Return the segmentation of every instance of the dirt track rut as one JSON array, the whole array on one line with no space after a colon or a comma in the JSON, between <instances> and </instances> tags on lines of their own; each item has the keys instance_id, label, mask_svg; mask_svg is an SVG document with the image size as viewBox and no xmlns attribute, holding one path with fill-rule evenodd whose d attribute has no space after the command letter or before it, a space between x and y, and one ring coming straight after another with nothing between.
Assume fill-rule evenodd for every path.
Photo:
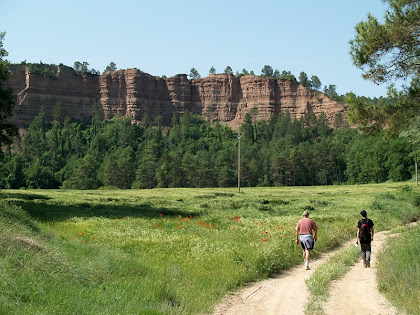
<instances>
[{"instance_id":1,"label":"dirt track rut","mask_svg":"<svg viewBox=\"0 0 420 315\"><path fill-rule=\"evenodd\" d=\"M302 264L264 281L251 284L239 291L226 297L224 301L215 308L214 315L224 314L229 315L261 315L304 314L304 310L310 295L305 282L319 265L325 262L335 251L320 255L310 263L311 270L306 271L302 262ZM361 260L342 278L333 282L330 291L330 297L326 303L324 309L327 315L332 314L336 315L343 314L349 315L354 314L398 314L377 289L375 264L378 251L380 250L386 237L385 232L375 233L375 238L372 244L372 257L371 268L363 268ZM362 300L370 302L360 307ZM354 246L352 242L344 246Z\"/></svg>"}]
</instances>

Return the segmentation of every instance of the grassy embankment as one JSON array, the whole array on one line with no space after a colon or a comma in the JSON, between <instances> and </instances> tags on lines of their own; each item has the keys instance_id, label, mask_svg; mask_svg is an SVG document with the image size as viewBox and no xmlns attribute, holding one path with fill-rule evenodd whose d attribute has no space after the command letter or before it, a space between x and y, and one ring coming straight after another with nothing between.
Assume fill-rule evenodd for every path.
<instances>
[{"instance_id":1,"label":"grassy embankment","mask_svg":"<svg viewBox=\"0 0 420 315\"><path fill-rule=\"evenodd\" d=\"M294 227L304 209L308 209L320 228L319 237L314 254L325 251L354 236L354 226L361 208L367 209L378 231L390 228L419 215L418 208L407 205L391 211L378 206L378 194L394 201L407 184L383 184L378 185L277 188L248 188L238 195L235 189L185 189L93 191L1 191L1 197L6 200L0 204L0 309L8 313L32 314L37 313L77 313L172 314L209 312L227 291L234 289L246 282L257 280L301 262L301 249L295 244Z\"/></svg>"},{"instance_id":2,"label":"grassy embankment","mask_svg":"<svg viewBox=\"0 0 420 315\"><path fill-rule=\"evenodd\" d=\"M417 226L412 226L405 229L398 238L388 240L385 250L381 252L378 258L378 271L377 275L379 284L379 290L400 310L408 314L420 314L420 249L419 245L420 237L420 228Z\"/></svg>"}]
</instances>

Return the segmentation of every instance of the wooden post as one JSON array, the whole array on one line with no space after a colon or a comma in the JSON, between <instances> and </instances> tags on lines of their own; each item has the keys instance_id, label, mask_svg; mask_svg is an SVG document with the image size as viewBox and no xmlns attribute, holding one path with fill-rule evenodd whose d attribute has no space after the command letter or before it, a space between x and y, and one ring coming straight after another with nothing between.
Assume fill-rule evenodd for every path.
<instances>
[{"instance_id":1,"label":"wooden post","mask_svg":"<svg viewBox=\"0 0 420 315\"><path fill-rule=\"evenodd\" d=\"M237 134L238 142L238 193L240 193L240 166L241 168L240 162L241 158L240 147L240 141L241 137L240 130L240 123L238 126L238 136Z\"/></svg>"},{"instance_id":2,"label":"wooden post","mask_svg":"<svg viewBox=\"0 0 420 315\"><path fill-rule=\"evenodd\" d=\"M418 185L418 167L417 152L417 144L415 141L415 169L416 181L416 185Z\"/></svg>"}]
</instances>

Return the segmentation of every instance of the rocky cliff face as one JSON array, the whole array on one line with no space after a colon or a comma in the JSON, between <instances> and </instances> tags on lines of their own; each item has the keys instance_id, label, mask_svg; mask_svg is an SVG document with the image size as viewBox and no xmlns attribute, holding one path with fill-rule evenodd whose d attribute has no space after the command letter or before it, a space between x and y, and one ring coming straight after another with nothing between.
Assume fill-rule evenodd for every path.
<instances>
[{"instance_id":1,"label":"rocky cliff face","mask_svg":"<svg viewBox=\"0 0 420 315\"><path fill-rule=\"evenodd\" d=\"M60 101L63 105L68 116L78 119L82 119L87 118L91 115L94 103L99 101L100 91L97 76L82 76L77 74L73 69L63 66L56 67L56 75L39 74L31 73L27 67L19 65L11 67L11 74L5 84L13 88L16 99L16 104L11 121L20 126L27 126L39 112L42 106L45 108L47 121L51 121L54 106Z\"/></svg>"},{"instance_id":2,"label":"rocky cliff face","mask_svg":"<svg viewBox=\"0 0 420 315\"><path fill-rule=\"evenodd\" d=\"M262 119L268 120L272 114L288 110L293 117L299 117L303 114L312 111L316 114L323 112L332 125L337 114L345 115L345 109L343 105L329 99L321 93L310 90L293 81L261 78L256 76L243 76L239 78L226 74L217 74L194 80L188 80L186 75L179 75L165 79L147 74L136 69L120 70L100 75L80 75L71 68L64 66L57 66L54 74L31 73L25 65L12 65L11 74L6 84L13 88L16 98L16 105L11 120L20 126L27 126L44 105L46 112L46 120L52 120L53 107L60 101L67 115L74 118L83 120L92 116L92 111L95 103L102 109L105 118L110 118L118 114L131 117L133 123L138 123L146 113L151 120L160 115L166 121L170 121L171 116L175 113L180 115L187 110L202 115L206 120L223 122L235 127L241 122L246 114L252 111L257 120Z\"/></svg>"}]
</instances>

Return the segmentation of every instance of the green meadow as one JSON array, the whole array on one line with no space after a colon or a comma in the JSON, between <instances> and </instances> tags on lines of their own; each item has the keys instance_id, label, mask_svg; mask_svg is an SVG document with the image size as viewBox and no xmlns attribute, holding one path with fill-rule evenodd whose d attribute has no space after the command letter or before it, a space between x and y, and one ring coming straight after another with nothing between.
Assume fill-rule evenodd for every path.
<instances>
[{"instance_id":1,"label":"green meadow","mask_svg":"<svg viewBox=\"0 0 420 315\"><path fill-rule=\"evenodd\" d=\"M387 183L370 185L260 188L245 188L239 193L234 189L178 189L77 191L73 190L0 190L0 314L76 314L188 314L209 313L228 291L236 289L245 283L259 280L301 263L301 248L295 242L295 226L304 210L308 210L319 227L318 239L313 255L329 250L355 236L360 209L366 209L370 218L374 220L377 231L390 229L419 219L420 189L411 183Z\"/></svg>"}]
</instances>

